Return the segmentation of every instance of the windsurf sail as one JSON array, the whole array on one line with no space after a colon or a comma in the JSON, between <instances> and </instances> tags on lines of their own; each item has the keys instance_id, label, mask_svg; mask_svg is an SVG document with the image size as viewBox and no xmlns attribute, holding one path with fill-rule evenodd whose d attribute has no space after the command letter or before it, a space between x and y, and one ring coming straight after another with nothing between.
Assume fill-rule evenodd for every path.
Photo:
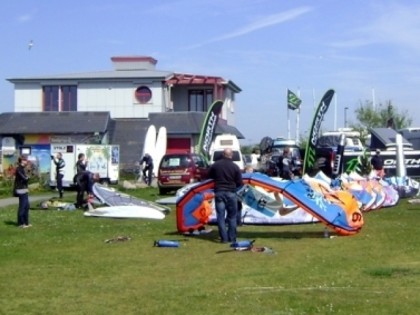
<instances>
[{"instance_id":1,"label":"windsurf sail","mask_svg":"<svg viewBox=\"0 0 420 315\"><path fill-rule=\"evenodd\" d=\"M321 100L315 113L306 148L303 166L303 174L314 167L316 157L315 154L315 149L319 135L322 122L325 115L328 109L334 95L334 90L330 89L324 95Z\"/></svg>"},{"instance_id":2,"label":"windsurf sail","mask_svg":"<svg viewBox=\"0 0 420 315\"><path fill-rule=\"evenodd\" d=\"M165 214L168 214L171 210L171 208L151 201L141 199L118 191L112 188L108 187L95 183L92 189L94 194L102 203L107 205L111 207L116 206L133 206L133 205L149 207L160 211Z\"/></svg>"},{"instance_id":3,"label":"windsurf sail","mask_svg":"<svg viewBox=\"0 0 420 315\"><path fill-rule=\"evenodd\" d=\"M223 106L223 101L217 100L212 103L208 110L205 118L203 123L196 151L197 153L201 153L207 162L210 160L210 147L213 140L214 135L216 127L218 122L218 118Z\"/></svg>"}]
</instances>

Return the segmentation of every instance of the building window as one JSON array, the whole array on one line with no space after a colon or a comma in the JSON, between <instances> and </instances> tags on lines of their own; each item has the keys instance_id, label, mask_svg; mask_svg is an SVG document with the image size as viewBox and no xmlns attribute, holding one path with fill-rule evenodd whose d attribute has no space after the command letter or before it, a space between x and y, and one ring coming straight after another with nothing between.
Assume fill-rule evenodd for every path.
<instances>
[{"instance_id":1,"label":"building window","mask_svg":"<svg viewBox=\"0 0 420 315\"><path fill-rule=\"evenodd\" d=\"M62 102L61 111L76 112L77 110L77 87L75 86L62 86L61 88Z\"/></svg>"},{"instance_id":2,"label":"building window","mask_svg":"<svg viewBox=\"0 0 420 315\"><path fill-rule=\"evenodd\" d=\"M135 97L140 104L144 104L148 103L151 99L152 95L152 91L147 87L145 86L141 86L137 88L135 92Z\"/></svg>"},{"instance_id":3,"label":"building window","mask_svg":"<svg viewBox=\"0 0 420 315\"><path fill-rule=\"evenodd\" d=\"M208 108L212 104L213 100L213 90L211 89L207 89L203 90L190 90L189 93L189 111L207 112Z\"/></svg>"},{"instance_id":4,"label":"building window","mask_svg":"<svg viewBox=\"0 0 420 315\"><path fill-rule=\"evenodd\" d=\"M43 112L73 111L77 111L77 86L43 86Z\"/></svg>"},{"instance_id":5,"label":"building window","mask_svg":"<svg viewBox=\"0 0 420 315\"><path fill-rule=\"evenodd\" d=\"M45 112L54 111L58 111L59 109L59 86L44 86L43 89L44 98L43 111Z\"/></svg>"}]
</instances>

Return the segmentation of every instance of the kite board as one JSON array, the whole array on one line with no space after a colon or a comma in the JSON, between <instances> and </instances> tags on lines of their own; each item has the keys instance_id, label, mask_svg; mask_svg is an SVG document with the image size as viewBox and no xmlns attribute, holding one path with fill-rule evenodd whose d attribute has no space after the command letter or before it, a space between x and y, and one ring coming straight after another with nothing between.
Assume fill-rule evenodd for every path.
<instances>
[{"instance_id":1,"label":"kite board","mask_svg":"<svg viewBox=\"0 0 420 315\"><path fill-rule=\"evenodd\" d=\"M135 218L152 219L156 219L160 220L165 218L165 215L161 211L148 207L142 206L132 205L130 206L121 206L101 207L88 211L84 212L84 216L91 217L117 218Z\"/></svg>"}]
</instances>

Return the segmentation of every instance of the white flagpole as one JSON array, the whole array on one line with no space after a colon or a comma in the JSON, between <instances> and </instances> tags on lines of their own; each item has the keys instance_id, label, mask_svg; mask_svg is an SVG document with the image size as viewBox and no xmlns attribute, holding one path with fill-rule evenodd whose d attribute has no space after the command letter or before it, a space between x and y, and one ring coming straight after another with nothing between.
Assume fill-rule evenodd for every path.
<instances>
[{"instance_id":1,"label":"white flagpole","mask_svg":"<svg viewBox=\"0 0 420 315\"><path fill-rule=\"evenodd\" d=\"M288 89L286 89L286 98L287 102L286 100L287 106L287 114L288 130L288 139L292 138L291 137L290 130L291 129L290 126L290 118L289 113L290 109L289 111L288 98Z\"/></svg>"},{"instance_id":2,"label":"white flagpole","mask_svg":"<svg viewBox=\"0 0 420 315\"><path fill-rule=\"evenodd\" d=\"M335 93L334 98L335 102L334 103L334 131L338 130L337 129L337 101L338 103L337 98L337 93Z\"/></svg>"},{"instance_id":3,"label":"white flagpole","mask_svg":"<svg viewBox=\"0 0 420 315\"><path fill-rule=\"evenodd\" d=\"M300 104L297 109L296 120L296 143L300 142L299 141L300 125ZM297 94L299 98L300 99L301 99L300 94L300 88L298 88L298 90Z\"/></svg>"},{"instance_id":4,"label":"white flagpole","mask_svg":"<svg viewBox=\"0 0 420 315\"><path fill-rule=\"evenodd\" d=\"M313 87L312 91L313 97L313 109L315 112L316 108L316 103L315 94L315 90Z\"/></svg>"},{"instance_id":5,"label":"white flagpole","mask_svg":"<svg viewBox=\"0 0 420 315\"><path fill-rule=\"evenodd\" d=\"M375 96L375 90L376 89L372 88L372 105L373 111L376 111Z\"/></svg>"}]
</instances>

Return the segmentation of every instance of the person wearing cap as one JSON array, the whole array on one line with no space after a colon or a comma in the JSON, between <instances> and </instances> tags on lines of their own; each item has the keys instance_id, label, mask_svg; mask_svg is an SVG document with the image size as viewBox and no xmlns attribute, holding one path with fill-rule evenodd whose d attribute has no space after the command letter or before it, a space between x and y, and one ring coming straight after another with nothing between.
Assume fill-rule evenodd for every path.
<instances>
[{"instance_id":1,"label":"person wearing cap","mask_svg":"<svg viewBox=\"0 0 420 315\"><path fill-rule=\"evenodd\" d=\"M28 162L27 157L25 156L20 156L18 159L18 165L16 169L15 175L14 188L14 194L19 198L19 202L17 214L17 223L18 227L23 228L27 228L33 226L29 222L29 197L28 193L29 193L28 187L29 175L28 177L25 171L25 168Z\"/></svg>"},{"instance_id":2,"label":"person wearing cap","mask_svg":"<svg viewBox=\"0 0 420 315\"><path fill-rule=\"evenodd\" d=\"M378 149L377 148L375 154L371 159L371 165L375 172L377 177L383 178L385 174L384 171L383 164L383 160L381 156L380 155L381 151Z\"/></svg>"}]
</instances>

